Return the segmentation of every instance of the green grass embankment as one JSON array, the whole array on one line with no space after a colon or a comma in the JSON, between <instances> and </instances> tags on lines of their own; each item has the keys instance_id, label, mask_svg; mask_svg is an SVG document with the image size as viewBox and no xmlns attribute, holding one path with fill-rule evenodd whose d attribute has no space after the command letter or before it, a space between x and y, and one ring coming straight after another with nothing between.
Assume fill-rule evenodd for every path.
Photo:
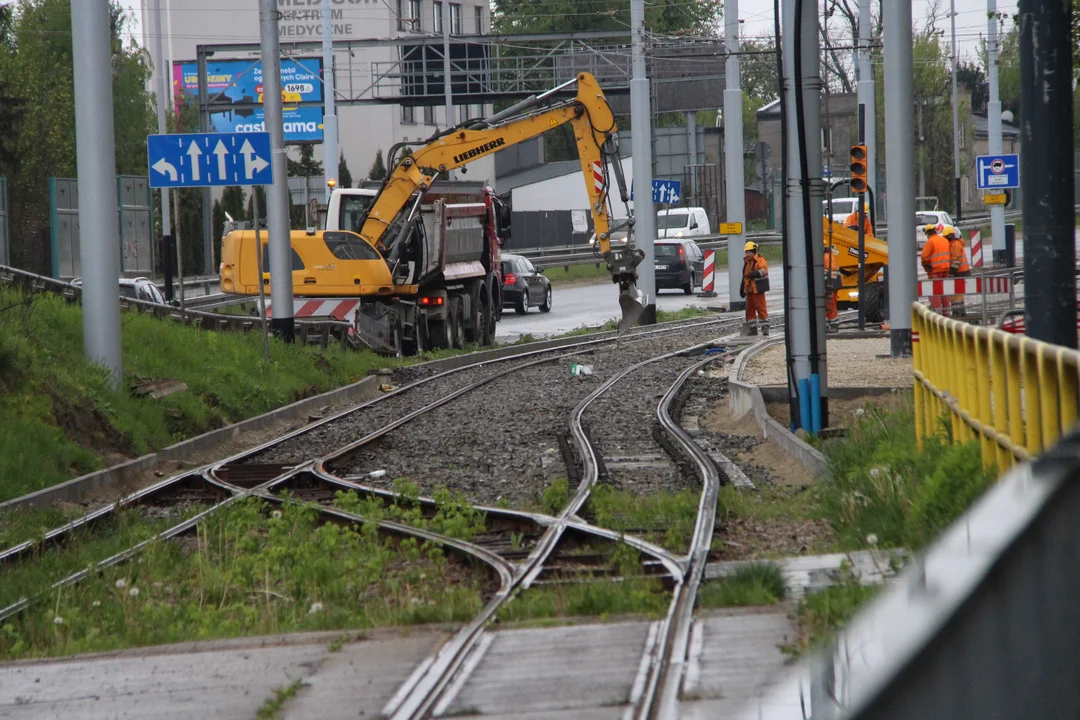
<instances>
[{"instance_id":1,"label":"green grass embankment","mask_svg":"<svg viewBox=\"0 0 1080 720\"><path fill-rule=\"evenodd\" d=\"M542 258L534 260L534 264L544 268L544 275L556 286L574 283L585 284L589 281L599 282L610 282L610 275L603 263L598 265L588 264L566 266L560 265L545 265ZM760 251L770 264L779 264L782 260L782 249L780 245L762 245ZM717 250L715 262L717 268L728 266L728 250Z\"/></svg>"},{"instance_id":2,"label":"green grass embankment","mask_svg":"<svg viewBox=\"0 0 1080 720\"><path fill-rule=\"evenodd\" d=\"M263 362L261 335L199 330L132 312L124 312L121 319L124 379L120 391L111 390L104 371L86 361L83 354L82 308L49 294L26 296L9 288L0 288L0 437L0 501L7 500L164 447L199 434L355 381L388 361L369 352L310 349L271 340L271 363ZM131 386L150 379L170 379L185 382L187 389L157 400L131 393Z\"/></svg>"}]
</instances>

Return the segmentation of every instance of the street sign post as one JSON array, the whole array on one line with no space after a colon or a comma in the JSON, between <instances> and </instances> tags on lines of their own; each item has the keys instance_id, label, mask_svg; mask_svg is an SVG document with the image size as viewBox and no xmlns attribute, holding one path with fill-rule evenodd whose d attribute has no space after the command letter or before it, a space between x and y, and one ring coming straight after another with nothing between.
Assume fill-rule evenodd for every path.
<instances>
[{"instance_id":1,"label":"street sign post","mask_svg":"<svg viewBox=\"0 0 1080 720\"><path fill-rule=\"evenodd\" d=\"M654 179L652 182L652 202L658 204L679 204L681 197L681 181L668 179ZM632 180L630 194L630 200L634 201L634 186Z\"/></svg>"},{"instance_id":2,"label":"street sign post","mask_svg":"<svg viewBox=\"0 0 1080 720\"><path fill-rule=\"evenodd\" d=\"M247 133L206 133L151 135L147 137L148 159L150 186L156 188L271 185L273 181L270 147L270 136L268 132Z\"/></svg>"},{"instance_id":3,"label":"street sign post","mask_svg":"<svg viewBox=\"0 0 1080 720\"><path fill-rule=\"evenodd\" d=\"M1019 187L1019 154L1010 154L1008 155L988 155L976 157L977 179L977 186L979 190L999 190Z\"/></svg>"}]
</instances>

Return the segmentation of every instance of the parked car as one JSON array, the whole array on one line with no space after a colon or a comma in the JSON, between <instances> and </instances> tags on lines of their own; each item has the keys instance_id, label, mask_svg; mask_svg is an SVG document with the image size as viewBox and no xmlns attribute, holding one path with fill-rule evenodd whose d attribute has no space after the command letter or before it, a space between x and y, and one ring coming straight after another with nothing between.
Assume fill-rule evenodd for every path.
<instances>
[{"instance_id":1,"label":"parked car","mask_svg":"<svg viewBox=\"0 0 1080 720\"><path fill-rule=\"evenodd\" d=\"M954 225L952 218L947 212L941 211L920 211L916 213L916 243L917 247L920 251L925 243L926 237L923 231L924 226L931 224L936 225L939 234L946 225Z\"/></svg>"},{"instance_id":2,"label":"parked car","mask_svg":"<svg viewBox=\"0 0 1080 720\"><path fill-rule=\"evenodd\" d=\"M168 304L155 284L145 276L135 278L119 278L119 292L121 297L164 305ZM82 278L74 278L71 282L71 286L82 287Z\"/></svg>"},{"instance_id":3,"label":"parked car","mask_svg":"<svg viewBox=\"0 0 1080 720\"><path fill-rule=\"evenodd\" d=\"M683 290L685 294L692 294L693 288L702 286L704 263L703 252L694 240L684 239L661 239L654 243L654 261L656 286L657 290L678 288Z\"/></svg>"},{"instance_id":4,"label":"parked car","mask_svg":"<svg viewBox=\"0 0 1080 720\"><path fill-rule=\"evenodd\" d=\"M657 212L657 235L661 238L701 237L712 235L708 217L704 209L700 207L689 207L685 208L673 208Z\"/></svg>"},{"instance_id":5,"label":"parked car","mask_svg":"<svg viewBox=\"0 0 1080 720\"><path fill-rule=\"evenodd\" d=\"M542 275L544 268L534 265L524 256L503 253L501 256L504 281L503 288L503 306L513 305L518 314L527 313L530 307L538 306L541 312L549 312L552 307L552 288L550 280Z\"/></svg>"}]
</instances>

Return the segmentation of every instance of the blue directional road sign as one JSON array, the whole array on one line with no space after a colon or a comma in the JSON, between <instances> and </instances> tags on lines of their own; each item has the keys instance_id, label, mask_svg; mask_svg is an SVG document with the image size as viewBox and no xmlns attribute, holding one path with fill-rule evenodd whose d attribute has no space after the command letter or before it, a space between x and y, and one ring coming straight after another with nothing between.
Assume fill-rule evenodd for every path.
<instances>
[{"instance_id":1,"label":"blue directional road sign","mask_svg":"<svg viewBox=\"0 0 1080 720\"><path fill-rule=\"evenodd\" d=\"M269 132L246 133L212 133L153 135L147 137L148 158L150 185L156 188L254 185L269 185L273 182Z\"/></svg>"},{"instance_id":2,"label":"blue directional road sign","mask_svg":"<svg viewBox=\"0 0 1080 720\"><path fill-rule=\"evenodd\" d=\"M977 186L979 190L993 190L1015 188L1019 188L1019 157L1016 153L1007 155L989 155L977 157Z\"/></svg>"},{"instance_id":3,"label":"blue directional road sign","mask_svg":"<svg viewBox=\"0 0 1080 720\"><path fill-rule=\"evenodd\" d=\"M652 182L652 202L658 204L679 204L681 196L681 181L677 180L663 179L654 179ZM633 180L631 184L630 201L634 200Z\"/></svg>"}]
</instances>

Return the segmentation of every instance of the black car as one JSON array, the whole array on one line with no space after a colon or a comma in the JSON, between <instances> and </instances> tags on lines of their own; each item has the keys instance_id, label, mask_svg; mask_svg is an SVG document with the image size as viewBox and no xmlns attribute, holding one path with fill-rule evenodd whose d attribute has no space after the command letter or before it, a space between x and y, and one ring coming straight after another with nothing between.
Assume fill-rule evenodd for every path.
<instances>
[{"instance_id":1,"label":"black car","mask_svg":"<svg viewBox=\"0 0 1080 720\"><path fill-rule=\"evenodd\" d=\"M689 295L693 292L693 287L702 285L704 266L704 256L702 251L694 241L685 239L657 239L654 244L656 290L679 288Z\"/></svg>"},{"instance_id":2,"label":"black car","mask_svg":"<svg viewBox=\"0 0 1080 720\"><path fill-rule=\"evenodd\" d=\"M504 305L513 305L518 314L525 314L531 306L539 306L540 312L550 312L552 305L552 289L550 280L543 276L543 268L534 266L527 258L517 255L501 254L504 282L503 291Z\"/></svg>"}]
</instances>

